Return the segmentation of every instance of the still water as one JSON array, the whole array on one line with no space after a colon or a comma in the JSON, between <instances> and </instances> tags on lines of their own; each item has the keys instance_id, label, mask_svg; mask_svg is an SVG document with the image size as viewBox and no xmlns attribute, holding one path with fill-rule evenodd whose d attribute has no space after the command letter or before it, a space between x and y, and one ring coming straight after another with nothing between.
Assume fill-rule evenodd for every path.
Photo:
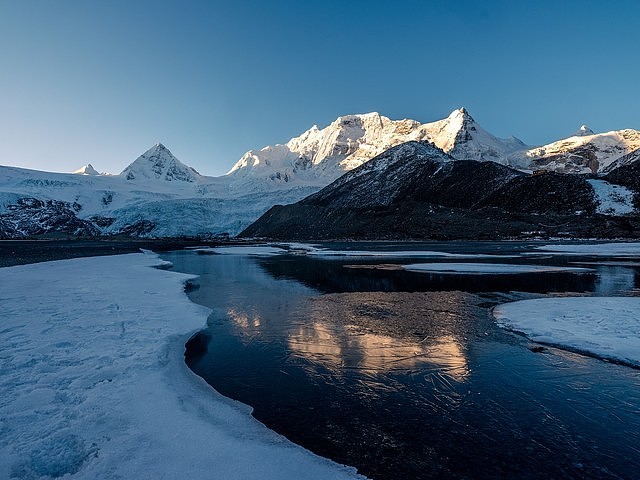
<instances>
[{"instance_id":1,"label":"still water","mask_svg":"<svg viewBox=\"0 0 640 480\"><path fill-rule=\"evenodd\" d=\"M444 275L400 271L387 264L431 262L435 259L343 258L324 259L298 255L259 257L240 255L198 255L192 252L175 252L162 255L179 271L198 274L188 293L193 301L213 309L206 328L187 345L187 364L219 392L254 407L254 416L273 429L318 454L357 467L360 472L375 479L472 478L599 478L640 479L640 370L549 347L541 348L527 339L496 327L489 309L501 302L547 295L636 295L639 269L630 265L602 265L589 265L595 272L509 275ZM575 266L576 257L518 257L529 245L516 243L433 243L426 245L331 245L335 248L418 249L516 256L496 259L496 263L531 263Z\"/></svg>"}]
</instances>

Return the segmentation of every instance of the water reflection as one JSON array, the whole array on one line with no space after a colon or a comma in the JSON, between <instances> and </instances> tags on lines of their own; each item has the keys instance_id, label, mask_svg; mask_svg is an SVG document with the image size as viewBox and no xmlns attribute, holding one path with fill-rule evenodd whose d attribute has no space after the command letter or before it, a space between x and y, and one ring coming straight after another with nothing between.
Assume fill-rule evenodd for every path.
<instances>
[{"instance_id":1,"label":"water reflection","mask_svg":"<svg viewBox=\"0 0 640 480\"><path fill-rule=\"evenodd\" d=\"M236 308L229 308L227 311L228 316L238 329L238 331L244 335L252 337L260 332L260 328L262 325L262 321L260 315L254 311L252 312L242 311Z\"/></svg>"},{"instance_id":2,"label":"water reflection","mask_svg":"<svg viewBox=\"0 0 640 480\"><path fill-rule=\"evenodd\" d=\"M441 322L446 322L451 312L440 310L435 316L433 310L418 308L406 302L407 298L396 294L377 293L365 295L326 295L310 301L304 315L309 321L297 325L287 335L287 346L293 354L313 363L318 363L338 374L350 369L376 374L436 368L462 382L468 373L467 361L460 341L452 334L440 334ZM385 322L384 330L396 333L396 335L371 331L382 317ZM417 324L428 325L428 332L419 332L417 328L409 333L406 327ZM400 306L399 300L405 300L405 307ZM398 330L399 323L405 327ZM395 330L391 325L396 324Z\"/></svg>"},{"instance_id":3,"label":"water reflection","mask_svg":"<svg viewBox=\"0 0 640 480\"><path fill-rule=\"evenodd\" d=\"M618 295L631 292L636 288L636 269L620 266L598 266L598 277L594 289L596 294L601 295Z\"/></svg>"},{"instance_id":4,"label":"water reflection","mask_svg":"<svg viewBox=\"0 0 640 480\"><path fill-rule=\"evenodd\" d=\"M320 363L330 368L337 369L341 368L344 364L342 343L336 334L335 329L331 327L323 322L313 322L306 325L299 325L288 335L287 344L291 351L300 356L314 363Z\"/></svg>"}]
</instances>

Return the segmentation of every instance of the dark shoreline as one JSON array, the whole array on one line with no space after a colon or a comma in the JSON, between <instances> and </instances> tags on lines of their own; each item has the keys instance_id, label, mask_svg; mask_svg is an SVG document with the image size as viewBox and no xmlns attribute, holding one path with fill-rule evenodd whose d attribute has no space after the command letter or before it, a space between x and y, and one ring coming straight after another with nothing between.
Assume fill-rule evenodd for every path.
<instances>
[{"instance_id":1,"label":"dark shoreline","mask_svg":"<svg viewBox=\"0 0 640 480\"><path fill-rule=\"evenodd\" d=\"M0 240L0 267L4 267L34 263L83 257L124 254L139 252L141 248L159 252L184 249L188 247L203 246L214 246L229 243L225 241L208 241L185 239L77 239L71 240L45 239L41 240Z\"/></svg>"}]
</instances>

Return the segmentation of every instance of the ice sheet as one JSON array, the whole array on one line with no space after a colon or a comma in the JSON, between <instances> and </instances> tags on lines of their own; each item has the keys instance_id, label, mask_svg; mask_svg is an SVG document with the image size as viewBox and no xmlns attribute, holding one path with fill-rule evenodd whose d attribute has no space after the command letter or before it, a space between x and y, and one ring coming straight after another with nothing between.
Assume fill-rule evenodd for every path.
<instances>
[{"instance_id":1,"label":"ice sheet","mask_svg":"<svg viewBox=\"0 0 640 480\"><path fill-rule=\"evenodd\" d=\"M0 435L0 478L137 479L296 479L358 478L354 471L314 455L262 426L249 415L249 408L219 395L186 367L183 356L185 341L204 324L209 311L189 301L182 287L189 276L149 267L163 263L152 253L58 261L0 269Z\"/></svg>"}]
</instances>

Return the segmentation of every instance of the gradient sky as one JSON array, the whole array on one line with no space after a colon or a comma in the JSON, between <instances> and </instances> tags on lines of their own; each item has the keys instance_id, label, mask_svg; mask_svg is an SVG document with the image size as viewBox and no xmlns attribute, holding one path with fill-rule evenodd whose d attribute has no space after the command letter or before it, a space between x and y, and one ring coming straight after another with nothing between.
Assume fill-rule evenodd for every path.
<instances>
[{"instance_id":1,"label":"gradient sky","mask_svg":"<svg viewBox=\"0 0 640 480\"><path fill-rule=\"evenodd\" d=\"M584 122L596 131L640 127L640 3L636 1L476 1L274 0L268 1L0 0L0 164L54 171L71 171L89 162L100 171L118 173L146 149L161 140L181 160L207 175L222 175L248 150L286 141L316 124L323 128L340 115L376 111L393 119L410 118L425 122L442 118L463 105L485 129L500 137L515 135L530 144L542 144L570 134Z\"/></svg>"}]
</instances>

